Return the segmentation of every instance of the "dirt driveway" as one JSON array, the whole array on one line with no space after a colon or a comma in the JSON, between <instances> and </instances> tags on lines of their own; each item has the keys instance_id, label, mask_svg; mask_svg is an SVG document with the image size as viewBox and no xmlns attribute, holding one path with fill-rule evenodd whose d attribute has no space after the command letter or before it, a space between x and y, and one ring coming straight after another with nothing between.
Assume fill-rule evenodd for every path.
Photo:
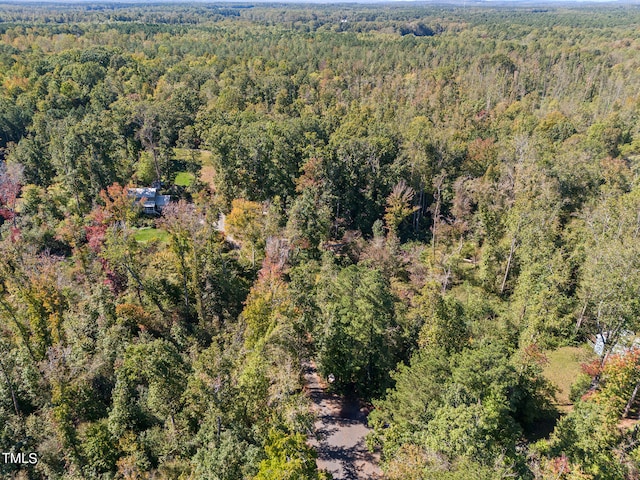
<instances>
[{"instance_id":1,"label":"dirt driveway","mask_svg":"<svg viewBox=\"0 0 640 480\"><path fill-rule=\"evenodd\" d=\"M366 413L361 407L357 399L348 399L327 393L313 364L306 364L305 369L305 380L308 394L313 403L313 407L317 417L315 424L315 438L311 438L309 443L318 451L317 467L326 470L332 474L335 480L372 480L381 478L381 472L378 466L378 455L369 453L365 445L365 438L370 430L366 423Z\"/></svg>"}]
</instances>

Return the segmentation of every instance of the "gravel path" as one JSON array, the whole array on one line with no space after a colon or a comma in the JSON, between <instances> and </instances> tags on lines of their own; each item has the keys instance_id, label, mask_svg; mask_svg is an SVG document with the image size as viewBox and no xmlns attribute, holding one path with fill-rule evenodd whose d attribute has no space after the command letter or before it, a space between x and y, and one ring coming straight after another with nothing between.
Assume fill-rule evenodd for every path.
<instances>
[{"instance_id":1,"label":"gravel path","mask_svg":"<svg viewBox=\"0 0 640 480\"><path fill-rule=\"evenodd\" d=\"M381 478L381 472L377 465L378 461L378 455L369 453L365 445L365 437L370 430L366 423L366 412L361 407L357 399L347 399L343 397L327 393L313 364L307 364L305 370L305 380L308 394L313 403L313 407L317 417L315 424L315 438L310 439L310 443L318 452L317 467L326 470L333 475L334 480L372 480Z\"/></svg>"}]
</instances>

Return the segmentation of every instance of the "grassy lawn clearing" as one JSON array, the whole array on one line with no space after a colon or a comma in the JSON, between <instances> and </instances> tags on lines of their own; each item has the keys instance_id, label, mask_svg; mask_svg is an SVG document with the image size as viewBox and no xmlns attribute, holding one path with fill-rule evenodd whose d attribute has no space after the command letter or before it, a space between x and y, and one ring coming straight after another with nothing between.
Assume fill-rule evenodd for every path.
<instances>
[{"instance_id":1,"label":"grassy lawn clearing","mask_svg":"<svg viewBox=\"0 0 640 480\"><path fill-rule=\"evenodd\" d=\"M186 187L190 185L193 181L195 176L191 173L187 172L179 172L176 176L174 181L175 185Z\"/></svg>"},{"instance_id":2,"label":"grassy lawn clearing","mask_svg":"<svg viewBox=\"0 0 640 480\"><path fill-rule=\"evenodd\" d=\"M212 158L212 153L207 150L192 150L184 148L174 148L174 153L176 160L184 162L188 164L194 162L194 161L201 166L201 177L206 177L205 183L211 183L207 180L213 175L209 172L213 170L211 156ZM195 179L195 174L183 171L182 172L178 172L174 181L175 185L186 187L192 184Z\"/></svg>"},{"instance_id":3,"label":"grassy lawn clearing","mask_svg":"<svg viewBox=\"0 0 640 480\"><path fill-rule=\"evenodd\" d=\"M162 229L153 228L149 227L144 227L139 229L135 232L134 237L137 242L145 243L153 240L157 240L162 242L166 242L168 238L168 232Z\"/></svg>"},{"instance_id":4,"label":"grassy lawn clearing","mask_svg":"<svg viewBox=\"0 0 640 480\"><path fill-rule=\"evenodd\" d=\"M212 152L208 150L200 150L200 159L202 163L203 166L212 165Z\"/></svg>"},{"instance_id":5,"label":"grassy lawn clearing","mask_svg":"<svg viewBox=\"0 0 640 480\"><path fill-rule=\"evenodd\" d=\"M596 356L591 347L587 345L577 347L562 347L556 350L545 353L549 362L544 368L543 375L555 385L558 389L556 397L559 406L568 406L573 404L569 399L570 387L580 373L582 373L581 364L593 360Z\"/></svg>"}]
</instances>

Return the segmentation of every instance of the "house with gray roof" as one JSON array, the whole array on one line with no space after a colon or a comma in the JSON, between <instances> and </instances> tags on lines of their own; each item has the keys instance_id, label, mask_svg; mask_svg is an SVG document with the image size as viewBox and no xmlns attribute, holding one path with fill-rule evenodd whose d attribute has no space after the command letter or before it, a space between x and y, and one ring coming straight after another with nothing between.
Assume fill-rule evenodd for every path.
<instances>
[{"instance_id":1,"label":"house with gray roof","mask_svg":"<svg viewBox=\"0 0 640 480\"><path fill-rule=\"evenodd\" d=\"M153 187L145 187L143 188L130 188L128 191L128 195L133 198L134 203L143 205L142 206L144 214L159 215L164 207L170 203L170 195L160 195L157 188Z\"/></svg>"}]
</instances>

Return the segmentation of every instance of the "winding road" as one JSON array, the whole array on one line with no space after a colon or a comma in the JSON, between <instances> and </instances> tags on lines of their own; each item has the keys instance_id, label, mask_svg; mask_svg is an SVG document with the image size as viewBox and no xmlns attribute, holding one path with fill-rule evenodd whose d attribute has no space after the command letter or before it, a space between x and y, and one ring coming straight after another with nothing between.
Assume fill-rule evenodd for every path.
<instances>
[{"instance_id":1,"label":"winding road","mask_svg":"<svg viewBox=\"0 0 640 480\"><path fill-rule=\"evenodd\" d=\"M357 399L348 399L340 396L327 393L314 365L310 363L305 366L305 381L308 394L313 404L313 408L317 416L314 426L315 434L309 442L318 452L317 464L319 469L325 470L332 474L334 480L373 480L381 478L381 472L378 466L379 455L370 453L366 448L365 439L370 430L367 426L366 413Z\"/></svg>"}]
</instances>

